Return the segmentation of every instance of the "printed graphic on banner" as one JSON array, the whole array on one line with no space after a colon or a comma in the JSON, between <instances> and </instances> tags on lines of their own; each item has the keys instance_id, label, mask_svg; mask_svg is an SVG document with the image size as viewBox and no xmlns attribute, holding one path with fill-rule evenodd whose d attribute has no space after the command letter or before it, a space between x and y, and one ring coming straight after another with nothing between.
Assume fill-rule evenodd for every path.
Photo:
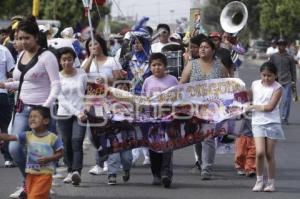
<instances>
[{"instance_id":1,"label":"printed graphic on banner","mask_svg":"<svg viewBox=\"0 0 300 199\"><path fill-rule=\"evenodd\" d=\"M93 104L88 114L89 122L94 124L106 122L101 126L91 127L91 131L94 143L100 153L113 153L142 146L147 147L158 152L177 149L199 142L206 138L221 136L228 134L238 134L243 121L241 116L245 111L244 107L248 104L248 98L244 83L240 79L230 78L225 79L217 79L185 84L172 87L150 98L143 96L136 96L128 92L114 88L108 88L109 92L108 96L103 100L101 104ZM100 105L103 110L103 114L99 118L96 113Z\"/></svg>"}]
</instances>

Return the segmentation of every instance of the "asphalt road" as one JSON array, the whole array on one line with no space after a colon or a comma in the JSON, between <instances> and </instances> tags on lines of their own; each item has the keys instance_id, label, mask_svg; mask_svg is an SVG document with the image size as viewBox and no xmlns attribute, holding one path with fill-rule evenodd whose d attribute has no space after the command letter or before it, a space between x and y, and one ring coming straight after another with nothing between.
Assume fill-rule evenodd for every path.
<instances>
[{"instance_id":1,"label":"asphalt road","mask_svg":"<svg viewBox=\"0 0 300 199\"><path fill-rule=\"evenodd\" d=\"M201 181L199 174L190 173L190 170L194 162L193 151L191 146L174 152L174 174L173 183L170 189L151 185L152 178L150 168L141 166L143 160L139 160L137 166L132 169L130 182L122 183L121 174L117 179L118 183L115 187L107 185L107 177L103 175L101 176L93 176L88 174L88 170L95 164L94 155L94 150L92 146L85 151L84 164L84 168L82 174L82 183L78 188L68 184L64 184L60 181L58 181L59 186L53 187L56 193L50 197L53 199L94 199L98 198L105 199L193 199L204 198L213 199L217 198L228 199L264 198L281 199L285 198L288 199L299 198L300 194L300 158L299 154L300 148L300 132L299 134L300 120L299 114L300 106L300 102L293 102L291 112L290 121L290 125L283 126L287 139L279 142L276 149L277 169L276 185L277 191L273 193L253 193L251 189L255 182L255 178L237 176L233 166L233 154L219 155L216 158L214 174L212 180L208 181ZM20 185L20 175L16 168L0 168L0 199L6 199L15 189L17 185ZM240 71L240 76L249 86L252 81L259 78L259 66L263 60L245 60L244 64ZM2 156L0 162L3 162Z\"/></svg>"}]
</instances>

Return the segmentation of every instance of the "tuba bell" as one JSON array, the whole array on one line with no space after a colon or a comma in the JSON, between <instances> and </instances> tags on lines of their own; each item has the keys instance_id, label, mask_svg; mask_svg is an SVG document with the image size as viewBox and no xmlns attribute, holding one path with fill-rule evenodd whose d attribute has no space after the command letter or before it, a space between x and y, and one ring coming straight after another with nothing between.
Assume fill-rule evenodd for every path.
<instances>
[{"instance_id":1,"label":"tuba bell","mask_svg":"<svg viewBox=\"0 0 300 199\"><path fill-rule=\"evenodd\" d=\"M229 3L223 8L220 18L220 22L222 29L226 32L236 34L246 25L248 17L248 11L246 5L243 3L238 1L234 1Z\"/></svg>"}]
</instances>

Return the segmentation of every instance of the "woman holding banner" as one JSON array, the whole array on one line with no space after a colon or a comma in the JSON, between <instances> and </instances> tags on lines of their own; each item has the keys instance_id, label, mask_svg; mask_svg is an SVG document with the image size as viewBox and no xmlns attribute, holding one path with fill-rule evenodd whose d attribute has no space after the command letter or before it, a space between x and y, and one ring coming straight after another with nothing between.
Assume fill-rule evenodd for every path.
<instances>
[{"instance_id":1,"label":"woman holding banner","mask_svg":"<svg viewBox=\"0 0 300 199\"><path fill-rule=\"evenodd\" d=\"M127 78L131 83L131 92L136 95L141 95L142 90L142 86L144 82L144 80L152 74L149 65L148 60L150 53L150 35L147 30L141 28L140 30L132 32L133 37L131 49L132 57L128 64L123 66L127 73ZM144 155L143 165L149 165L150 163L149 153L147 148L141 147L143 148L136 148L132 150L133 158L133 164L135 164L139 157L141 153Z\"/></svg>"},{"instance_id":2,"label":"woman holding banner","mask_svg":"<svg viewBox=\"0 0 300 199\"><path fill-rule=\"evenodd\" d=\"M113 58L108 56L108 50L106 42L103 38L98 35L94 35L94 43L90 37L86 42L86 46L87 58L82 62L82 67L88 75L88 87L92 84L97 87L101 86L101 84L105 84L112 85L115 79L119 79L121 76L121 66L118 61ZM96 165L88 173L95 175L105 174L107 171L107 166L106 161L107 157L99 157L98 152L96 155ZM92 99L94 104L89 105L93 105L97 104L101 106L103 102L103 96L99 96ZM90 126L93 128L95 127Z\"/></svg>"},{"instance_id":3,"label":"woman holding banner","mask_svg":"<svg viewBox=\"0 0 300 199\"><path fill-rule=\"evenodd\" d=\"M204 80L222 78L229 77L228 71L225 67L220 60L215 57L216 48L213 42L210 39L206 38L200 42L199 49L199 54L200 58L192 60L187 64L183 71L182 76L180 83L185 83ZM202 180L211 180L211 175L212 169L215 157L215 145L214 138L209 138L200 143L196 144L195 147L196 164L199 164L201 167L201 174Z\"/></svg>"}]
</instances>

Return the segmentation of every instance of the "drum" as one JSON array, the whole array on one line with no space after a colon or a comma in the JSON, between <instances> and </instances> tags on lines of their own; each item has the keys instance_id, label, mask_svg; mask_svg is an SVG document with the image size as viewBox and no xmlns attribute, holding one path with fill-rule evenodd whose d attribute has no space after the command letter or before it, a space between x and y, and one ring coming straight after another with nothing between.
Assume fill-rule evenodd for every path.
<instances>
[{"instance_id":1,"label":"drum","mask_svg":"<svg viewBox=\"0 0 300 199\"><path fill-rule=\"evenodd\" d=\"M167 73L176 77L179 79L181 78L181 72L182 74L184 64L183 59L183 53L185 52L185 48L183 46L176 43L170 43L168 44L162 48L162 52L167 58Z\"/></svg>"}]
</instances>

